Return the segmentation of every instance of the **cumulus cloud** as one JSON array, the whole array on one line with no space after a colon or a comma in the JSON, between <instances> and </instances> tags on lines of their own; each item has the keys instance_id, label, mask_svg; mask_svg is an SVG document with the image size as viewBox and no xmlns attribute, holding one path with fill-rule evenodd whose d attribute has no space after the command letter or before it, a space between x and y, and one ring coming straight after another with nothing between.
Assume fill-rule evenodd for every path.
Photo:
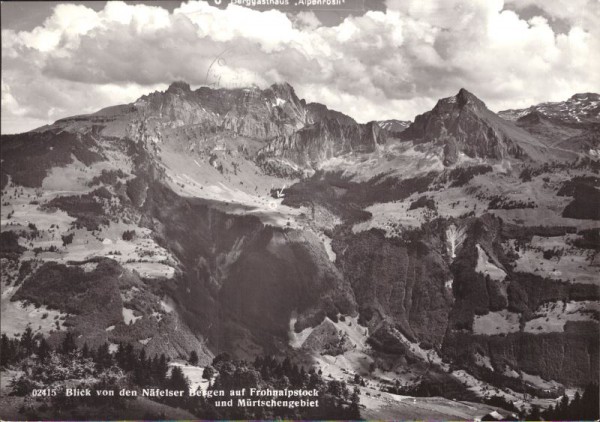
<instances>
[{"instance_id":1,"label":"cumulus cloud","mask_svg":"<svg viewBox=\"0 0 600 422\"><path fill-rule=\"evenodd\" d=\"M44 23L30 31L2 30L2 132L7 133L29 129L66 116L94 111L105 106L133 101L144 93L165 88L172 80L185 80L194 86L206 85L235 87L287 81L308 101L319 101L363 121L394 118L409 119L433 106L438 98L453 95L462 86L475 93L494 110L526 106L543 101L564 99L577 92L592 91L599 87L600 49L598 0L580 0L576 8L566 1L525 0L518 4L511 0L505 5L502 0L388 0L386 11L369 11L360 16L348 16L337 26L323 26L311 12L304 12L294 16L275 10L263 12L233 5L221 10L202 2L185 2L171 13L159 7L108 1L103 10L95 11L83 5L64 4L58 5ZM569 22L569 31L556 34L548 21L548 15ZM545 14L524 20L519 14L519 7L537 6Z\"/></svg>"}]
</instances>

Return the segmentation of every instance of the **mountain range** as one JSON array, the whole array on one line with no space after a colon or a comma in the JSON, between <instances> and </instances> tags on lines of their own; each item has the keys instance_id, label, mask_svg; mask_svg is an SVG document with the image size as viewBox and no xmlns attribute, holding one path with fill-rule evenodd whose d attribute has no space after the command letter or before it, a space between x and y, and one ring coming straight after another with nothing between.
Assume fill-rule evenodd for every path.
<instances>
[{"instance_id":1,"label":"mountain range","mask_svg":"<svg viewBox=\"0 0 600 422\"><path fill-rule=\"evenodd\" d=\"M133 103L109 107L92 114L69 117L29 132L1 137L2 245L2 333L17 337L29 326L56 348L72 332L79 348L130 343L150 357L164 353L176 362L196 352L203 367L223 352L247 361L269 353L321 370L324 376L349 382L361 376L362 415L369 418L431 417L471 419L492 411L529 412L532 406L549 407L557 398L598 380L599 362L600 111L598 94L576 94L568 100L495 113L465 88L409 122L390 120L361 123L322 104L305 102L288 83L240 89L191 88L186 82L175 82L165 91L143 96ZM439 402L422 397L412 405L398 402L398 395L445 397ZM11 369L3 368L3 377L15 376Z\"/></svg>"}]
</instances>

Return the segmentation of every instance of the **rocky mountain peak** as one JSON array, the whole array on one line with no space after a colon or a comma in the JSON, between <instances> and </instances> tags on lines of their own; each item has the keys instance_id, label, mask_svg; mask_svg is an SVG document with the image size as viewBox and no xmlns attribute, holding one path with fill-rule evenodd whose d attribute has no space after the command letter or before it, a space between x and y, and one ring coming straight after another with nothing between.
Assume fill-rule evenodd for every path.
<instances>
[{"instance_id":1,"label":"rocky mountain peak","mask_svg":"<svg viewBox=\"0 0 600 422\"><path fill-rule=\"evenodd\" d=\"M547 120L546 116L537 110L534 109L533 111L518 118L517 121L518 123L529 124L537 124Z\"/></svg>"},{"instance_id":2,"label":"rocky mountain peak","mask_svg":"<svg viewBox=\"0 0 600 422\"><path fill-rule=\"evenodd\" d=\"M466 106L470 106L474 108L486 108L485 103L473 94L464 88L461 88L457 94L453 96L445 98L439 100L435 108L443 112L447 111L452 108L461 109Z\"/></svg>"},{"instance_id":3,"label":"rocky mountain peak","mask_svg":"<svg viewBox=\"0 0 600 422\"><path fill-rule=\"evenodd\" d=\"M191 90L190 86L187 82L183 81L176 81L172 83L171 83L166 91L168 93L187 93L191 92Z\"/></svg>"},{"instance_id":4,"label":"rocky mountain peak","mask_svg":"<svg viewBox=\"0 0 600 422\"><path fill-rule=\"evenodd\" d=\"M529 138L528 134L502 119L486 107L485 103L463 87L455 96L441 99L432 110L416 117L414 123L401 133L400 137L405 140L421 143L433 142L444 146L444 163L448 165L455 164L462 154L472 158L481 158L502 159L508 156L521 157L529 154L524 151L531 151L531 146L539 143L535 140Z\"/></svg>"},{"instance_id":5,"label":"rocky mountain peak","mask_svg":"<svg viewBox=\"0 0 600 422\"><path fill-rule=\"evenodd\" d=\"M466 105L470 105L481 106L485 107L485 104L478 98L473 94L464 88L461 88L455 97L456 98L456 102L459 107L463 107Z\"/></svg>"},{"instance_id":6,"label":"rocky mountain peak","mask_svg":"<svg viewBox=\"0 0 600 422\"><path fill-rule=\"evenodd\" d=\"M279 94L283 96L291 98L295 96L295 92L293 87L288 83L286 82L282 82L284 83L277 83L273 84L270 86L270 90L277 94Z\"/></svg>"}]
</instances>

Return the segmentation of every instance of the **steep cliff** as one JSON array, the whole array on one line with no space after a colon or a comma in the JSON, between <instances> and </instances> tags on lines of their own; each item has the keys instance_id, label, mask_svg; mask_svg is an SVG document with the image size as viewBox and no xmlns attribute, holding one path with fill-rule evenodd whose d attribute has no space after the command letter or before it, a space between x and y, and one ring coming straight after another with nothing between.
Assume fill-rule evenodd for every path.
<instances>
[{"instance_id":1,"label":"steep cliff","mask_svg":"<svg viewBox=\"0 0 600 422\"><path fill-rule=\"evenodd\" d=\"M315 169L326 160L349 153L366 153L375 151L380 144L384 144L387 139L384 132L374 121L364 125L354 124L344 124L335 118L329 119L325 118L288 136L281 136L271 141L267 147L260 151L258 159L264 163L270 160L276 159L288 161L303 168Z\"/></svg>"},{"instance_id":2,"label":"steep cliff","mask_svg":"<svg viewBox=\"0 0 600 422\"><path fill-rule=\"evenodd\" d=\"M441 345L446 331L448 318L453 302L451 291L447 288L446 283L451 276L447 263L442 255L443 245L441 239L432 233L415 233L414 239L406 240L386 238L382 232L370 231L354 235L349 231L336 233L333 245L337 258L337 264L352 286L360 312L362 323L375 333L383 324L383 329L396 328L411 341L427 343L430 347Z\"/></svg>"},{"instance_id":3,"label":"steep cliff","mask_svg":"<svg viewBox=\"0 0 600 422\"><path fill-rule=\"evenodd\" d=\"M179 198L163 187L157 185L150 188L144 211L151 218L148 223L162 238L158 241L181 261L182 275L172 293L187 323L205 337L214 352L226 351L238 357L251 357L260 352L272 353L280 349L287 341L289 322L294 312L297 319L296 327L298 331L318 324L328 315L355 314L356 308L353 294L349 285L329 260L325 250L314 234L286 231L265 226L255 217L229 215L210 208L207 203Z\"/></svg>"}]
</instances>

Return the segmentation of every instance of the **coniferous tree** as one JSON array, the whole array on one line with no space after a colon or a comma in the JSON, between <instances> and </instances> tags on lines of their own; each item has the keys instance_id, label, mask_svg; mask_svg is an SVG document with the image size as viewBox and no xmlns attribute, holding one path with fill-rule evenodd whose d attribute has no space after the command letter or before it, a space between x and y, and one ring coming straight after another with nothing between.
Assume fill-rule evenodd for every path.
<instances>
[{"instance_id":1,"label":"coniferous tree","mask_svg":"<svg viewBox=\"0 0 600 422\"><path fill-rule=\"evenodd\" d=\"M190 356L188 362L192 365L197 365L199 361L199 358L197 353L194 349L190 354Z\"/></svg>"},{"instance_id":2,"label":"coniferous tree","mask_svg":"<svg viewBox=\"0 0 600 422\"><path fill-rule=\"evenodd\" d=\"M118 366L122 368L124 368L126 364L125 361L126 360L125 355L125 346L122 342L117 345L117 349L114 355L114 359Z\"/></svg>"},{"instance_id":3,"label":"coniferous tree","mask_svg":"<svg viewBox=\"0 0 600 422\"><path fill-rule=\"evenodd\" d=\"M25 356L30 356L33 352L34 346L35 344L33 336L33 332L30 326L27 326L27 327L21 336L21 340L20 343L23 350L25 354Z\"/></svg>"},{"instance_id":4,"label":"coniferous tree","mask_svg":"<svg viewBox=\"0 0 600 422\"><path fill-rule=\"evenodd\" d=\"M153 373L152 368L148 366L153 362L146 359L146 355L144 350L142 349L139 354L139 356L135 363L133 374L134 382L139 385L142 386L148 385L153 383Z\"/></svg>"},{"instance_id":5,"label":"coniferous tree","mask_svg":"<svg viewBox=\"0 0 600 422\"><path fill-rule=\"evenodd\" d=\"M85 358L91 357L89 347L86 341L82 349L82 357Z\"/></svg>"},{"instance_id":6,"label":"coniferous tree","mask_svg":"<svg viewBox=\"0 0 600 422\"><path fill-rule=\"evenodd\" d=\"M148 385L148 378L147 373L145 369L141 364L141 362L138 362L133 371L133 382L138 385L140 386L144 386Z\"/></svg>"},{"instance_id":7,"label":"coniferous tree","mask_svg":"<svg viewBox=\"0 0 600 422\"><path fill-rule=\"evenodd\" d=\"M126 346L125 351L125 366L123 369L127 371L133 370L136 365L137 361L137 357L134 349L132 344L128 343Z\"/></svg>"},{"instance_id":8,"label":"coniferous tree","mask_svg":"<svg viewBox=\"0 0 600 422\"><path fill-rule=\"evenodd\" d=\"M550 420L598 420L600 415L599 390L597 383L589 383L585 389L583 395L576 393L573 401L569 403L569 399L566 395L562 397L559 403L555 406L551 406L540 415L545 419Z\"/></svg>"},{"instance_id":9,"label":"coniferous tree","mask_svg":"<svg viewBox=\"0 0 600 422\"><path fill-rule=\"evenodd\" d=\"M600 402L599 404L600 396L599 386L598 383L589 383L586 387L582 396L581 403L581 416L579 416L580 419L593 420L598 420L600 411Z\"/></svg>"},{"instance_id":10,"label":"coniferous tree","mask_svg":"<svg viewBox=\"0 0 600 422\"><path fill-rule=\"evenodd\" d=\"M559 404L557 409L558 415L558 419L566 419L566 418L568 411L569 403L569 399L567 395L564 395L561 400Z\"/></svg>"},{"instance_id":11,"label":"coniferous tree","mask_svg":"<svg viewBox=\"0 0 600 422\"><path fill-rule=\"evenodd\" d=\"M145 368L147 368L147 363L146 353L144 349L142 349L139 354L136 365Z\"/></svg>"},{"instance_id":12,"label":"coniferous tree","mask_svg":"<svg viewBox=\"0 0 600 422\"><path fill-rule=\"evenodd\" d=\"M183 373L181 367L177 366L173 366L170 377L168 381L168 387L177 390L183 390L187 392L189 388L189 382Z\"/></svg>"},{"instance_id":13,"label":"coniferous tree","mask_svg":"<svg viewBox=\"0 0 600 422\"><path fill-rule=\"evenodd\" d=\"M212 365L217 368L222 363L231 361L231 357L228 352L223 352L216 356L213 360Z\"/></svg>"},{"instance_id":14,"label":"coniferous tree","mask_svg":"<svg viewBox=\"0 0 600 422\"><path fill-rule=\"evenodd\" d=\"M577 391L574 396L573 400L570 405L566 415L567 419L577 419L578 414L581 413L581 396L579 392L580 391Z\"/></svg>"},{"instance_id":15,"label":"coniferous tree","mask_svg":"<svg viewBox=\"0 0 600 422\"><path fill-rule=\"evenodd\" d=\"M120 367L125 371L129 371L133 370L136 364L137 358L134 351L133 346L129 343L125 344L121 343L118 346L117 352L115 354L115 360L119 367Z\"/></svg>"},{"instance_id":16,"label":"coniferous tree","mask_svg":"<svg viewBox=\"0 0 600 422\"><path fill-rule=\"evenodd\" d=\"M349 407L349 413L348 415L349 419L353 420L357 420L361 418L360 413L360 405L359 407L360 399L360 395L358 387L355 387L352 394L351 399L351 403Z\"/></svg>"},{"instance_id":17,"label":"coniferous tree","mask_svg":"<svg viewBox=\"0 0 600 422\"><path fill-rule=\"evenodd\" d=\"M289 375L289 374L291 370L291 363L288 357L286 357L283 361L281 365L281 368L283 375Z\"/></svg>"},{"instance_id":18,"label":"coniferous tree","mask_svg":"<svg viewBox=\"0 0 600 422\"><path fill-rule=\"evenodd\" d=\"M203 376L202 374L203 379L210 380L214 375L215 371L213 367L211 366L206 366L203 371Z\"/></svg>"},{"instance_id":19,"label":"coniferous tree","mask_svg":"<svg viewBox=\"0 0 600 422\"><path fill-rule=\"evenodd\" d=\"M96 353L95 358L95 363L99 370L103 370L108 368L112 366L113 360L112 356L110 353L108 343L105 343L99 347Z\"/></svg>"},{"instance_id":20,"label":"coniferous tree","mask_svg":"<svg viewBox=\"0 0 600 422\"><path fill-rule=\"evenodd\" d=\"M77 346L76 345L74 336L72 332L67 332L67 333L61 345L60 352L65 355L67 355L77 350Z\"/></svg>"},{"instance_id":21,"label":"coniferous tree","mask_svg":"<svg viewBox=\"0 0 600 422\"><path fill-rule=\"evenodd\" d=\"M550 405L550 407L544 413L544 418L547 419L552 415L554 414L554 405Z\"/></svg>"},{"instance_id":22,"label":"coniferous tree","mask_svg":"<svg viewBox=\"0 0 600 422\"><path fill-rule=\"evenodd\" d=\"M51 349L45 338L41 338L38 348L37 353L39 360L43 363L47 362L46 361L50 356Z\"/></svg>"},{"instance_id":23,"label":"coniferous tree","mask_svg":"<svg viewBox=\"0 0 600 422\"><path fill-rule=\"evenodd\" d=\"M2 334L0 337L0 366L6 366L9 360L9 352L10 344L6 335Z\"/></svg>"},{"instance_id":24,"label":"coniferous tree","mask_svg":"<svg viewBox=\"0 0 600 422\"><path fill-rule=\"evenodd\" d=\"M526 420L537 421L541 420L541 416L539 407L535 405L533 405L529 414Z\"/></svg>"},{"instance_id":25,"label":"coniferous tree","mask_svg":"<svg viewBox=\"0 0 600 422\"><path fill-rule=\"evenodd\" d=\"M158 364L157 368L158 378L160 382L164 382L166 378L168 370L168 365L166 357L164 354L161 354L159 361L158 359Z\"/></svg>"},{"instance_id":26,"label":"coniferous tree","mask_svg":"<svg viewBox=\"0 0 600 422\"><path fill-rule=\"evenodd\" d=\"M2 334L0 341L0 366L6 366L14 362L16 358L17 353L17 349L15 344L6 334Z\"/></svg>"}]
</instances>

